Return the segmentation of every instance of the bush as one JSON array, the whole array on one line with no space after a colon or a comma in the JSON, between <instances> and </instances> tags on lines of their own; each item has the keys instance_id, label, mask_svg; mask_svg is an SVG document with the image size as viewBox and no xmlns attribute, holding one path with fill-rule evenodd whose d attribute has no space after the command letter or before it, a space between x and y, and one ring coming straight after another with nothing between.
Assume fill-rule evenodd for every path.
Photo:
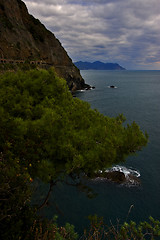
<instances>
[{"instance_id":1,"label":"bush","mask_svg":"<svg viewBox=\"0 0 160 240\"><path fill-rule=\"evenodd\" d=\"M90 228L87 232L85 229L84 235L81 238L81 240L110 240L151 240L156 239L158 240L160 235L160 222L157 220L155 220L151 217L149 217L149 221L140 222L138 225L134 222L132 221L129 223L124 222L126 223L121 224L118 222L116 226L108 226L104 224L103 219L102 217L98 217L95 215L96 216L91 216L89 217L90 221Z\"/></svg>"}]
</instances>

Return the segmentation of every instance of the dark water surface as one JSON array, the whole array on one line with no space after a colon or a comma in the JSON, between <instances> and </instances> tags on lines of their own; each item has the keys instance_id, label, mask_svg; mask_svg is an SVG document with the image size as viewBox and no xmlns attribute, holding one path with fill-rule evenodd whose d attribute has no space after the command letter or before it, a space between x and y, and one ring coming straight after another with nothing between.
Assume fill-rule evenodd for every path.
<instances>
[{"instance_id":1,"label":"dark water surface","mask_svg":"<svg viewBox=\"0 0 160 240\"><path fill-rule=\"evenodd\" d=\"M55 214L59 214L59 223L70 222L76 226L76 230L80 231L88 225L87 215L96 214L104 217L106 223L116 223L117 219L123 221L132 219L137 222L148 219L150 215L156 218L160 219L160 71L87 71L83 70L81 73L86 82L91 85L97 87L93 90L89 90L84 92L77 92L77 97L90 103L92 108L95 108L105 115L111 116L116 116L120 113L123 113L127 119L127 123L135 121L140 125L141 129L149 134L149 144L136 156L129 157L124 165L128 167L132 167L140 171L142 186L129 188L105 182L99 183L97 182L92 185L98 194L97 198L89 199L84 194L71 187L69 187L59 184L56 188L50 200L50 205L46 208L41 213L51 219ZM45 194L43 186L41 189L41 199ZM133 207L128 217L128 211L132 204ZM118 88L109 88L110 84ZM58 205L55 209L55 201Z\"/></svg>"}]
</instances>

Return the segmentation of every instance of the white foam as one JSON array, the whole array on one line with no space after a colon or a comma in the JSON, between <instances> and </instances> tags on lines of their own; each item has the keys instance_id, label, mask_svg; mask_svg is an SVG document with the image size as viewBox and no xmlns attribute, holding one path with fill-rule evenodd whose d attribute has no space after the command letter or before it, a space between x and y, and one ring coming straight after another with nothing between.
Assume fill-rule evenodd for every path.
<instances>
[{"instance_id":1,"label":"white foam","mask_svg":"<svg viewBox=\"0 0 160 240\"><path fill-rule=\"evenodd\" d=\"M78 92L82 92L87 91L85 89L81 90L83 89L79 90L76 91Z\"/></svg>"},{"instance_id":2,"label":"white foam","mask_svg":"<svg viewBox=\"0 0 160 240\"><path fill-rule=\"evenodd\" d=\"M111 168L106 170L106 172L112 171L110 172L116 171L123 172L126 178L127 178L129 174L130 174L138 178L139 176L140 178L140 172L139 171L132 168L128 168L123 166L117 165Z\"/></svg>"},{"instance_id":3,"label":"white foam","mask_svg":"<svg viewBox=\"0 0 160 240\"><path fill-rule=\"evenodd\" d=\"M77 92L83 92L91 90L94 90L95 88L96 87L91 87L89 88L88 88L77 90Z\"/></svg>"}]
</instances>

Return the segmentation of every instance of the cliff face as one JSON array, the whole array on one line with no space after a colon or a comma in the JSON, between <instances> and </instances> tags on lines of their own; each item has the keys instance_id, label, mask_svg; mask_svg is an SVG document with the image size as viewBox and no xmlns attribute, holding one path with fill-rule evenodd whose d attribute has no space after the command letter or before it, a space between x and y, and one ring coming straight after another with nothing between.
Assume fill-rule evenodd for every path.
<instances>
[{"instance_id":1,"label":"cliff face","mask_svg":"<svg viewBox=\"0 0 160 240\"><path fill-rule=\"evenodd\" d=\"M5 59L21 60L40 61L45 62L50 65L54 66L55 69L59 76L65 78L67 81L69 88L73 90L81 89L86 87L83 79L80 74L80 72L74 65L64 49L58 39L55 38L54 34L47 30L44 25L40 23L40 21L29 14L25 4L20 0L0 0L0 58Z\"/></svg>"}]
</instances>

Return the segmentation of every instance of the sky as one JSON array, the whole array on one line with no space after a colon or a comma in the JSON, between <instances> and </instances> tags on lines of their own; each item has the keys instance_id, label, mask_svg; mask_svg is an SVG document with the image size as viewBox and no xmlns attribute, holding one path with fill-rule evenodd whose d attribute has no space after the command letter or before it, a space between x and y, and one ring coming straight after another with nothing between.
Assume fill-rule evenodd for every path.
<instances>
[{"instance_id":1,"label":"sky","mask_svg":"<svg viewBox=\"0 0 160 240\"><path fill-rule=\"evenodd\" d=\"M23 0L27 6L29 13L40 20L59 40L67 52L74 62L79 61L88 61L92 62L97 61L117 63L126 68L126 69L143 70L160 70L160 0Z\"/></svg>"}]
</instances>

